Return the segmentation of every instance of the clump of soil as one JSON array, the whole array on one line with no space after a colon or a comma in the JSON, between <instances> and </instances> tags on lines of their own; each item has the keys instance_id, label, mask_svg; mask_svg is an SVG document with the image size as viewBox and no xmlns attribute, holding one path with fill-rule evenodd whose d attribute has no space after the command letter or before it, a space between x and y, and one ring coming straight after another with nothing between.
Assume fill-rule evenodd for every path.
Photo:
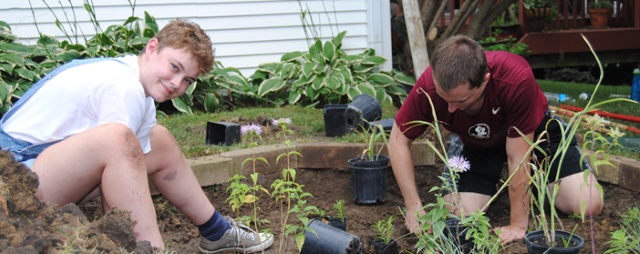
<instances>
[{"instance_id":1,"label":"clump of soil","mask_svg":"<svg viewBox=\"0 0 640 254\"><path fill-rule=\"evenodd\" d=\"M133 233L133 225L128 212L115 210L109 212L97 219L90 221L82 210L76 204L69 204L62 206L51 205L41 202L36 195L38 184L37 175L20 163L15 161L11 155L4 151L0 151L0 247L1 253L47 253L56 252L79 253L102 253L131 252L136 250L136 242ZM152 253L151 245L147 242L139 244L139 251L143 253Z\"/></svg>"}]
</instances>

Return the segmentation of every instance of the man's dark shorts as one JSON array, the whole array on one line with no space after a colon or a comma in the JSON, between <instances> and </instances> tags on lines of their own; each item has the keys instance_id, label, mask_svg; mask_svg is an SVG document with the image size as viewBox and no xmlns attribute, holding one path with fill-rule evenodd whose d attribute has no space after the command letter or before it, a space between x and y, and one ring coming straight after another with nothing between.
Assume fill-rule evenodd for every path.
<instances>
[{"instance_id":1,"label":"man's dark shorts","mask_svg":"<svg viewBox=\"0 0 640 254\"><path fill-rule=\"evenodd\" d=\"M505 147L500 147L489 149L484 148L480 149L464 146L461 141L457 136L453 135L449 143L448 156L461 155L468 160L471 166L470 170L460 174L460 178L458 182L458 192L470 192L483 194L492 196L496 193L502 182L500 181L507 157ZM576 143L576 139L574 135L563 161L558 179L574 174L579 173L590 168L586 160L581 159L581 155ZM548 127L548 136L546 136L549 141L540 144L547 155L553 155L558 147L561 135L560 129L558 121L551 121ZM546 129L547 122L553 118L547 115L535 132L534 138L538 137L540 133ZM553 165L551 165L549 175L550 182L556 179L557 167L559 160L555 160ZM539 151L534 151L535 157L540 161L545 155ZM448 178L448 168L445 167L444 174L445 178ZM445 190L445 194L450 193Z\"/></svg>"}]
</instances>

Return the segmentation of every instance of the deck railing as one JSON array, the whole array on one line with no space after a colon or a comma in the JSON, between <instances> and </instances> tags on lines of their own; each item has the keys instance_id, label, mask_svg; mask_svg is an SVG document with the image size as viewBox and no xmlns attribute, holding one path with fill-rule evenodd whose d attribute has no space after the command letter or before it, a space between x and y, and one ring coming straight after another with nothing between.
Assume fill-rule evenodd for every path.
<instances>
[{"instance_id":1,"label":"deck railing","mask_svg":"<svg viewBox=\"0 0 640 254\"><path fill-rule=\"evenodd\" d=\"M589 14L587 9L588 3L596 0L557 0L556 9L558 15L547 24L546 29L550 31L559 30L586 29L590 28ZM623 28L636 27L634 15L638 6L637 0L616 0L612 2L614 6L613 14L609 20L609 28ZM524 8L521 0L519 3L519 16L520 24L523 24L523 16Z\"/></svg>"},{"instance_id":2,"label":"deck railing","mask_svg":"<svg viewBox=\"0 0 640 254\"><path fill-rule=\"evenodd\" d=\"M545 31L567 30L580 29L590 29L590 24L589 15L587 11L588 3L597 0L556 0L556 7L557 15L547 25ZM609 28L640 28L640 19L636 19L640 14L640 0L612 0L614 7L613 14L609 21ZM448 0L448 5L445 12L440 18L439 25L446 26L450 21L454 19L457 13L457 9L466 0ZM521 30L526 32L526 28L524 24L524 7L522 1L518 1L518 17ZM482 2L477 6L481 6L483 1Z\"/></svg>"}]
</instances>

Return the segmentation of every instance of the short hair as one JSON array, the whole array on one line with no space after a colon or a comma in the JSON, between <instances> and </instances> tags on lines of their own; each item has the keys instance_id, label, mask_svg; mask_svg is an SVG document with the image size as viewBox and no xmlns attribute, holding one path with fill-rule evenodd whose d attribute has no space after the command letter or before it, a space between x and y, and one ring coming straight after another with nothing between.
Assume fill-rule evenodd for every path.
<instances>
[{"instance_id":1,"label":"short hair","mask_svg":"<svg viewBox=\"0 0 640 254\"><path fill-rule=\"evenodd\" d=\"M182 19L175 19L162 28L154 37L159 41L159 50L165 47L169 47L177 49L184 49L193 54L198 62L200 68L201 74L205 74L209 72L213 69L214 53L210 37L202 30L198 24Z\"/></svg>"},{"instance_id":2,"label":"short hair","mask_svg":"<svg viewBox=\"0 0 640 254\"><path fill-rule=\"evenodd\" d=\"M437 48L431 61L431 65L433 73L433 77L443 91L447 92L456 87L463 84L467 84L472 88L479 87L482 83L487 70L487 61L483 50L480 44L469 37L462 35L456 35L445 39Z\"/></svg>"}]
</instances>

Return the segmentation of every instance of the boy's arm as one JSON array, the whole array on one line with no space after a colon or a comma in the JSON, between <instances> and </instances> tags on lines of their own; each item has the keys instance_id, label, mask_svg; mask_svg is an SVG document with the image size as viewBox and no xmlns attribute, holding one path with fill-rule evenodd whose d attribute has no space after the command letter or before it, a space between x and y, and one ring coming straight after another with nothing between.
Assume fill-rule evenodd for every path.
<instances>
[{"instance_id":1,"label":"boy's arm","mask_svg":"<svg viewBox=\"0 0 640 254\"><path fill-rule=\"evenodd\" d=\"M506 148L508 160L507 163L509 175L515 173L509 184L508 190L510 203L510 225L502 228L502 232L500 236L503 243L507 243L516 240L523 239L528 225L530 198L527 187L529 180L529 174L530 170L528 164L530 155L527 152L530 146L523 137L514 137L516 138L507 137L506 144ZM532 141L533 133L525 135ZM524 160L525 164L521 164Z\"/></svg>"}]
</instances>

